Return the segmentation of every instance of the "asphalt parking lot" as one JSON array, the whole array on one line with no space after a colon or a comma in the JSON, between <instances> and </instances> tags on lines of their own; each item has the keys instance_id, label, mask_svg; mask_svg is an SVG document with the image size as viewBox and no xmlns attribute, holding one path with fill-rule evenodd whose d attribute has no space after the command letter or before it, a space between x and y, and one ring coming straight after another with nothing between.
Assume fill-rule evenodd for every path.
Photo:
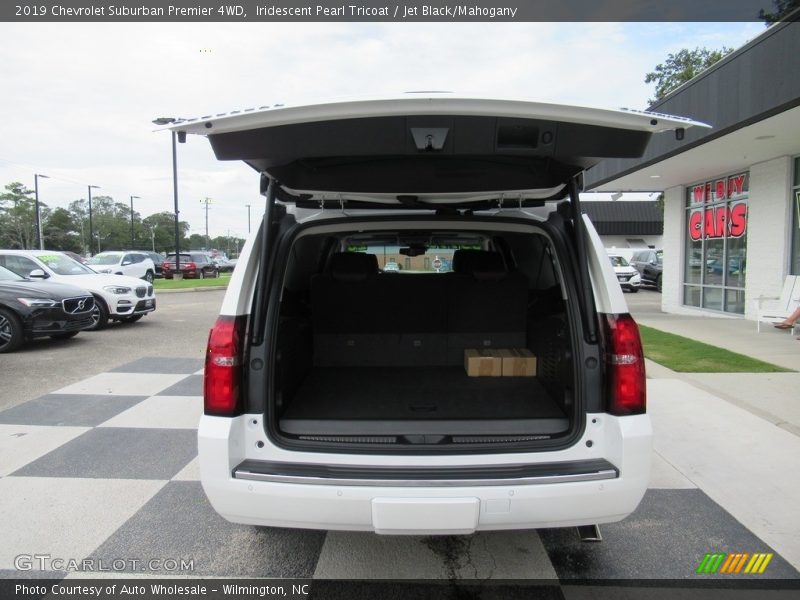
<instances>
[{"instance_id":1,"label":"asphalt parking lot","mask_svg":"<svg viewBox=\"0 0 800 600\"><path fill-rule=\"evenodd\" d=\"M224 290L200 292L157 293L158 310L133 324L111 323L106 330L95 332L83 332L70 340L39 339L27 344L17 353L0 355L0 371L6 374L0 387L0 411L67 385L146 356L202 358L209 331L219 311Z\"/></svg>"},{"instance_id":2,"label":"asphalt parking lot","mask_svg":"<svg viewBox=\"0 0 800 600\"><path fill-rule=\"evenodd\" d=\"M551 581L669 579L697 581L696 568L707 552L774 553L764 579L798 579L797 569L731 510L712 479L704 478L702 461L681 453L683 436L708 436L674 407L690 392L681 381L649 380L654 427L662 445L655 448L650 488L638 510L624 522L602 526L603 543L581 543L574 529L480 533L470 536L404 537L252 527L230 524L219 517L207 503L199 482L195 430L201 411L202 357L207 334L222 299L222 291L159 295L157 312L135 324L79 336L67 342L33 344L22 352L1 357L4 379L0 417L0 551L0 578L31 574L20 570L19 555L46 554L54 558L106 560L124 559L125 567L115 574L184 575L214 577L292 577L326 579L547 580ZM660 293L644 290L625 296L637 311L657 310ZM153 558L192 560L191 570L166 573L145 562ZM710 410L724 418L734 407L719 407L710 398ZM76 576L64 569L50 568L49 576ZM731 416L731 428L741 424ZM726 578L718 574L700 578ZM719 472L713 461L708 469Z\"/></svg>"}]
</instances>

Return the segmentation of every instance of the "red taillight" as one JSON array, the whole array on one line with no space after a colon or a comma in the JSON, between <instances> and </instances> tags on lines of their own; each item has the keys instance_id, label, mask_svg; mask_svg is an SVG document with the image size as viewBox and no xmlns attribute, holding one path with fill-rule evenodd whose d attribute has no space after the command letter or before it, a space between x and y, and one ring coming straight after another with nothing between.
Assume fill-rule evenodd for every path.
<instances>
[{"instance_id":1,"label":"red taillight","mask_svg":"<svg viewBox=\"0 0 800 600\"><path fill-rule=\"evenodd\" d=\"M189 263L184 263L184 267L188 269L189 270L195 270L196 268L196 263L192 262L187 262Z\"/></svg>"},{"instance_id":2,"label":"red taillight","mask_svg":"<svg viewBox=\"0 0 800 600\"><path fill-rule=\"evenodd\" d=\"M604 324L604 352L606 375L607 412L620 416L646 413L646 385L645 368L641 340L637 324L630 314L606 314Z\"/></svg>"},{"instance_id":3,"label":"red taillight","mask_svg":"<svg viewBox=\"0 0 800 600\"><path fill-rule=\"evenodd\" d=\"M204 382L204 414L222 416L233 416L241 413L241 382L245 318L220 316L210 331L205 361Z\"/></svg>"}]
</instances>

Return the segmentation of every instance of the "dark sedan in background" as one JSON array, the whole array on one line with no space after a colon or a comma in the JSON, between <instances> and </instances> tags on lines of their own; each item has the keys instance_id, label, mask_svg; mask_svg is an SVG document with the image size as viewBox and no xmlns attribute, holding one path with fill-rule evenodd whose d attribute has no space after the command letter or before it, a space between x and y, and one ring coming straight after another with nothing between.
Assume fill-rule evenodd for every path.
<instances>
[{"instance_id":1,"label":"dark sedan in background","mask_svg":"<svg viewBox=\"0 0 800 600\"><path fill-rule=\"evenodd\" d=\"M236 264L236 260L231 260L226 258L220 257L212 257L211 259L212 263L216 265L220 273L229 273L233 271Z\"/></svg>"},{"instance_id":2,"label":"dark sedan in background","mask_svg":"<svg viewBox=\"0 0 800 600\"><path fill-rule=\"evenodd\" d=\"M72 337L82 330L92 325L92 312L94 308L94 297L83 289L70 285L25 279L0 266L0 353L10 352L19 348L24 342L34 338L49 336L58 339L62 339Z\"/></svg>"},{"instance_id":3,"label":"dark sedan in background","mask_svg":"<svg viewBox=\"0 0 800 600\"><path fill-rule=\"evenodd\" d=\"M154 266L156 271L155 276L159 278L163 277L162 265L164 261L164 257L160 254L155 252L147 251L142 252L153 260Z\"/></svg>"},{"instance_id":4,"label":"dark sedan in background","mask_svg":"<svg viewBox=\"0 0 800 600\"><path fill-rule=\"evenodd\" d=\"M663 251L659 249L648 249L634 252L629 264L640 272L642 284L655 286L660 293L662 289L663 255Z\"/></svg>"}]
</instances>

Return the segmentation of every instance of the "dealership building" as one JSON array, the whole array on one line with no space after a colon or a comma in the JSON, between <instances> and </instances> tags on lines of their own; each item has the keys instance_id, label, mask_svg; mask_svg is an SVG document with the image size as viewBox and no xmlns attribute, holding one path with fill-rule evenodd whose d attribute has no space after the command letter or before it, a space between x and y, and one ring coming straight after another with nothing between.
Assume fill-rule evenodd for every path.
<instances>
[{"instance_id":1,"label":"dealership building","mask_svg":"<svg viewBox=\"0 0 800 600\"><path fill-rule=\"evenodd\" d=\"M665 312L755 317L754 301L758 296L779 296L786 275L800 275L800 23L778 23L651 107L652 112L684 116L710 124L712 129L690 128L683 135L655 134L643 158L606 160L587 172L585 189L610 192L663 192L664 205L663 246L664 261L662 307Z\"/></svg>"}]
</instances>

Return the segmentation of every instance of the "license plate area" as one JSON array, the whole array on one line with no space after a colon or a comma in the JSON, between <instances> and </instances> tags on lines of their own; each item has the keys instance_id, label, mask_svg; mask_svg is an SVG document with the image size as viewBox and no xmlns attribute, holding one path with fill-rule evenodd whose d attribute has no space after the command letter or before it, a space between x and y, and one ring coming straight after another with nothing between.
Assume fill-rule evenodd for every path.
<instances>
[{"instance_id":1,"label":"license plate area","mask_svg":"<svg viewBox=\"0 0 800 600\"><path fill-rule=\"evenodd\" d=\"M381 534L393 534L424 535L433 533L455 535L473 533L476 529L479 517L480 499L473 497L463 498L373 498L372 503L372 519L375 532Z\"/></svg>"}]
</instances>

